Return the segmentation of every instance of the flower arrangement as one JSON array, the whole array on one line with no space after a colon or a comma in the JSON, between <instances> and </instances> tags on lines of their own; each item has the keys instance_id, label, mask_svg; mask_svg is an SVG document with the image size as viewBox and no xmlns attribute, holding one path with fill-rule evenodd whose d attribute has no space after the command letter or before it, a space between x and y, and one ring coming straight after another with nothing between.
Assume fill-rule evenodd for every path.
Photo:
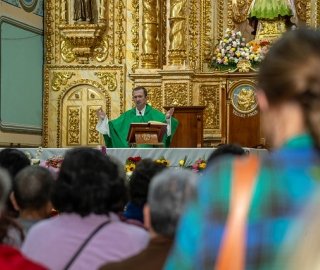
<instances>
[{"instance_id":1,"label":"flower arrangement","mask_svg":"<svg viewBox=\"0 0 320 270\"><path fill-rule=\"evenodd\" d=\"M125 170L127 172L132 172L134 171L136 167L136 163L137 163L142 159L141 156L138 156L134 157L128 157L126 160L125 165L126 163Z\"/></svg>"},{"instance_id":2,"label":"flower arrangement","mask_svg":"<svg viewBox=\"0 0 320 270\"><path fill-rule=\"evenodd\" d=\"M165 159L164 156L160 157L159 159L155 160L157 163L161 163L167 166L168 168L170 165L170 164L169 160Z\"/></svg>"},{"instance_id":3,"label":"flower arrangement","mask_svg":"<svg viewBox=\"0 0 320 270\"><path fill-rule=\"evenodd\" d=\"M40 157L43 151L42 147L40 147L42 146L38 147L35 157L36 158L32 158L31 154L27 151L26 150L25 154L28 158L30 160L30 164L33 165L39 165L40 163Z\"/></svg>"},{"instance_id":4,"label":"flower arrangement","mask_svg":"<svg viewBox=\"0 0 320 270\"><path fill-rule=\"evenodd\" d=\"M185 156L184 159L180 160L179 163L179 167L184 167L185 168L189 167L187 164L188 156Z\"/></svg>"},{"instance_id":5,"label":"flower arrangement","mask_svg":"<svg viewBox=\"0 0 320 270\"><path fill-rule=\"evenodd\" d=\"M45 167L50 168L48 167L56 168L60 169L61 167L62 161L63 163L64 157L60 155L58 156L56 156L46 159L46 161L44 165Z\"/></svg>"},{"instance_id":6,"label":"flower arrangement","mask_svg":"<svg viewBox=\"0 0 320 270\"><path fill-rule=\"evenodd\" d=\"M245 39L242 35L240 31L236 32L233 30L227 29L223 39L221 39L216 47L214 56L212 60L211 66L216 68L221 69L236 67L239 61L244 60L250 61L253 66L261 62L264 58L270 46L270 42L260 42L258 43L254 41L247 43Z\"/></svg>"},{"instance_id":7,"label":"flower arrangement","mask_svg":"<svg viewBox=\"0 0 320 270\"><path fill-rule=\"evenodd\" d=\"M205 167L206 169L206 162L205 157L201 158L200 158L195 161L191 166L192 166L192 171L197 172L198 172L204 169Z\"/></svg>"},{"instance_id":8,"label":"flower arrangement","mask_svg":"<svg viewBox=\"0 0 320 270\"><path fill-rule=\"evenodd\" d=\"M102 146L98 145L97 148L97 149L103 153L105 156L107 153L107 152L106 148L107 150L106 146Z\"/></svg>"},{"instance_id":9,"label":"flower arrangement","mask_svg":"<svg viewBox=\"0 0 320 270\"><path fill-rule=\"evenodd\" d=\"M255 42L257 41L250 41L248 44L250 49L250 53L249 58L250 62L254 65L261 62L265 57L271 45L271 43L267 41Z\"/></svg>"}]
</instances>

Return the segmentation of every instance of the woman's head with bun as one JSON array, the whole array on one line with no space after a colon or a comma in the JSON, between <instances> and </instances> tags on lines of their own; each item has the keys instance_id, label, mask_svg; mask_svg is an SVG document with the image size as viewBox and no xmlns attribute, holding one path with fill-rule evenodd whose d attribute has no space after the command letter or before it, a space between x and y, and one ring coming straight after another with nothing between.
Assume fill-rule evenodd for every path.
<instances>
[{"instance_id":1,"label":"woman's head with bun","mask_svg":"<svg viewBox=\"0 0 320 270\"><path fill-rule=\"evenodd\" d=\"M288 138L308 131L313 137L316 147L320 149L320 34L319 30L303 29L288 32L272 46L261 65L258 78L258 97L261 110L265 117L265 129L276 147L281 145Z\"/></svg>"},{"instance_id":2,"label":"woman's head with bun","mask_svg":"<svg viewBox=\"0 0 320 270\"><path fill-rule=\"evenodd\" d=\"M92 213L97 214L107 214L110 212L115 212L122 211L126 201L126 194L124 178L120 176L117 165L107 156L103 155L100 150L85 147L71 149L66 153L57 181L56 181L52 197L52 202L55 208L61 212L72 213L76 213L82 216L86 216Z\"/></svg>"}]
</instances>

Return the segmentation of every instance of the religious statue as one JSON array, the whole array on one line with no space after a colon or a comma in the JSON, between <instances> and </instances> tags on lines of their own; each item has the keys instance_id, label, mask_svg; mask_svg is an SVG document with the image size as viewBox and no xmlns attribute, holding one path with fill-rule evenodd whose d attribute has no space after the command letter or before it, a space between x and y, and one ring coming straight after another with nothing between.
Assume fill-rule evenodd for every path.
<instances>
[{"instance_id":1,"label":"religious statue","mask_svg":"<svg viewBox=\"0 0 320 270\"><path fill-rule=\"evenodd\" d=\"M296 23L296 13L294 0L232 0L233 19L236 24L236 29L242 32L247 41L253 40L251 34L255 34L255 39L262 40L271 40L281 36L288 26ZM253 32L249 32L252 28Z\"/></svg>"},{"instance_id":2,"label":"religious statue","mask_svg":"<svg viewBox=\"0 0 320 270\"><path fill-rule=\"evenodd\" d=\"M74 0L74 21L79 22L89 22L93 21L93 0Z\"/></svg>"},{"instance_id":3,"label":"religious statue","mask_svg":"<svg viewBox=\"0 0 320 270\"><path fill-rule=\"evenodd\" d=\"M247 89L243 88L239 91L238 96L238 101L237 101L239 109L243 111L247 111L251 109L251 106L255 104L255 98L254 91L251 89Z\"/></svg>"}]
</instances>

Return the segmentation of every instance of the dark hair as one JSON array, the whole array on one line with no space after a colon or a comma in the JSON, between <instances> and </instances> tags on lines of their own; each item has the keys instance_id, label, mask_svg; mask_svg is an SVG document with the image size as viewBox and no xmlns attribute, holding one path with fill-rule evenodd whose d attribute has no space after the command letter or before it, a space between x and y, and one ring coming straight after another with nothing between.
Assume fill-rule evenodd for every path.
<instances>
[{"instance_id":1,"label":"dark hair","mask_svg":"<svg viewBox=\"0 0 320 270\"><path fill-rule=\"evenodd\" d=\"M25 167L30 166L30 161L26 155L22 152L16 149L6 148L0 152L0 166L8 170L8 171L13 179L17 173Z\"/></svg>"},{"instance_id":2,"label":"dark hair","mask_svg":"<svg viewBox=\"0 0 320 270\"><path fill-rule=\"evenodd\" d=\"M14 218L10 216L7 210L4 210L5 202L9 195L8 195L11 189L12 179L11 181L10 176L7 170L0 168L0 243L13 244L13 239L12 239L8 236L8 232L9 228L15 228L19 232L19 236L22 242L24 239L24 235L22 227L16 222Z\"/></svg>"},{"instance_id":3,"label":"dark hair","mask_svg":"<svg viewBox=\"0 0 320 270\"><path fill-rule=\"evenodd\" d=\"M146 203L148 194L148 190L151 179L159 172L165 169L166 167L164 164L155 162L151 159L144 159L137 163L136 169L134 170L130 179L129 188L129 195L130 201L134 204L138 206L142 206Z\"/></svg>"},{"instance_id":4,"label":"dark hair","mask_svg":"<svg viewBox=\"0 0 320 270\"><path fill-rule=\"evenodd\" d=\"M143 90L145 97L147 97L147 93L148 95L146 88L145 88L143 86L139 86L135 87L132 91L132 95L134 91Z\"/></svg>"},{"instance_id":5,"label":"dark hair","mask_svg":"<svg viewBox=\"0 0 320 270\"><path fill-rule=\"evenodd\" d=\"M240 145L236 144L225 144L220 146L212 152L207 161L208 164L222 156L231 155L239 155L237 156L245 155L245 151L244 150Z\"/></svg>"},{"instance_id":6,"label":"dark hair","mask_svg":"<svg viewBox=\"0 0 320 270\"><path fill-rule=\"evenodd\" d=\"M6 169L9 173L10 174L12 179L14 178L19 171L28 166L30 166L30 161L26 155L22 152L19 150L11 148L6 148L0 152L0 166ZM19 216L18 215L18 211L15 210L8 195L7 199L6 200L6 207L9 212L10 213L15 217Z\"/></svg>"},{"instance_id":7,"label":"dark hair","mask_svg":"<svg viewBox=\"0 0 320 270\"><path fill-rule=\"evenodd\" d=\"M122 210L126 202L126 196L124 178L120 177L117 165L109 158L96 149L85 147L70 149L66 154L57 180L56 180L52 197L52 202L55 208L61 212L72 213L76 213L82 216L86 216L91 213L98 214L108 214L110 211L117 212Z\"/></svg>"},{"instance_id":8,"label":"dark hair","mask_svg":"<svg viewBox=\"0 0 320 270\"><path fill-rule=\"evenodd\" d=\"M258 79L259 88L264 91L270 105L276 105L284 101L294 101L301 105L304 115L306 125L310 132L318 149L320 146L320 57L320 31L312 29L297 29L299 30L289 31L271 47L264 60L261 64Z\"/></svg>"},{"instance_id":9,"label":"dark hair","mask_svg":"<svg viewBox=\"0 0 320 270\"><path fill-rule=\"evenodd\" d=\"M22 209L32 209L36 210L41 209L50 201L53 188L54 180L52 175L50 171L46 168L38 166L29 166L20 171L16 176L13 181L13 189L14 195L18 205Z\"/></svg>"}]
</instances>

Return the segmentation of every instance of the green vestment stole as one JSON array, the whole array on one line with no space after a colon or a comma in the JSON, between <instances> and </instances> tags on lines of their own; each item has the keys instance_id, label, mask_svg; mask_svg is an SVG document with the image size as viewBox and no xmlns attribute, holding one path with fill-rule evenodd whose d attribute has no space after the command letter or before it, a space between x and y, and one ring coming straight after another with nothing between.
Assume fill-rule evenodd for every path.
<instances>
[{"instance_id":1,"label":"green vestment stole","mask_svg":"<svg viewBox=\"0 0 320 270\"><path fill-rule=\"evenodd\" d=\"M143 116L136 116L136 107L132 108L133 109L127 111L122 114L116 119L109 121L110 136L104 135L105 140L107 148L127 148L128 146L127 137L131 122L132 123L146 123L149 121L158 121L163 123L167 123L166 120L165 114L157 110L153 109L150 105L146 104L145 112ZM164 135L163 142L165 147L169 147L171 142L172 137L177 129L178 123L177 119L171 117L171 136L167 137L167 134ZM141 147L153 147L148 145L138 146Z\"/></svg>"}]
</instances>

